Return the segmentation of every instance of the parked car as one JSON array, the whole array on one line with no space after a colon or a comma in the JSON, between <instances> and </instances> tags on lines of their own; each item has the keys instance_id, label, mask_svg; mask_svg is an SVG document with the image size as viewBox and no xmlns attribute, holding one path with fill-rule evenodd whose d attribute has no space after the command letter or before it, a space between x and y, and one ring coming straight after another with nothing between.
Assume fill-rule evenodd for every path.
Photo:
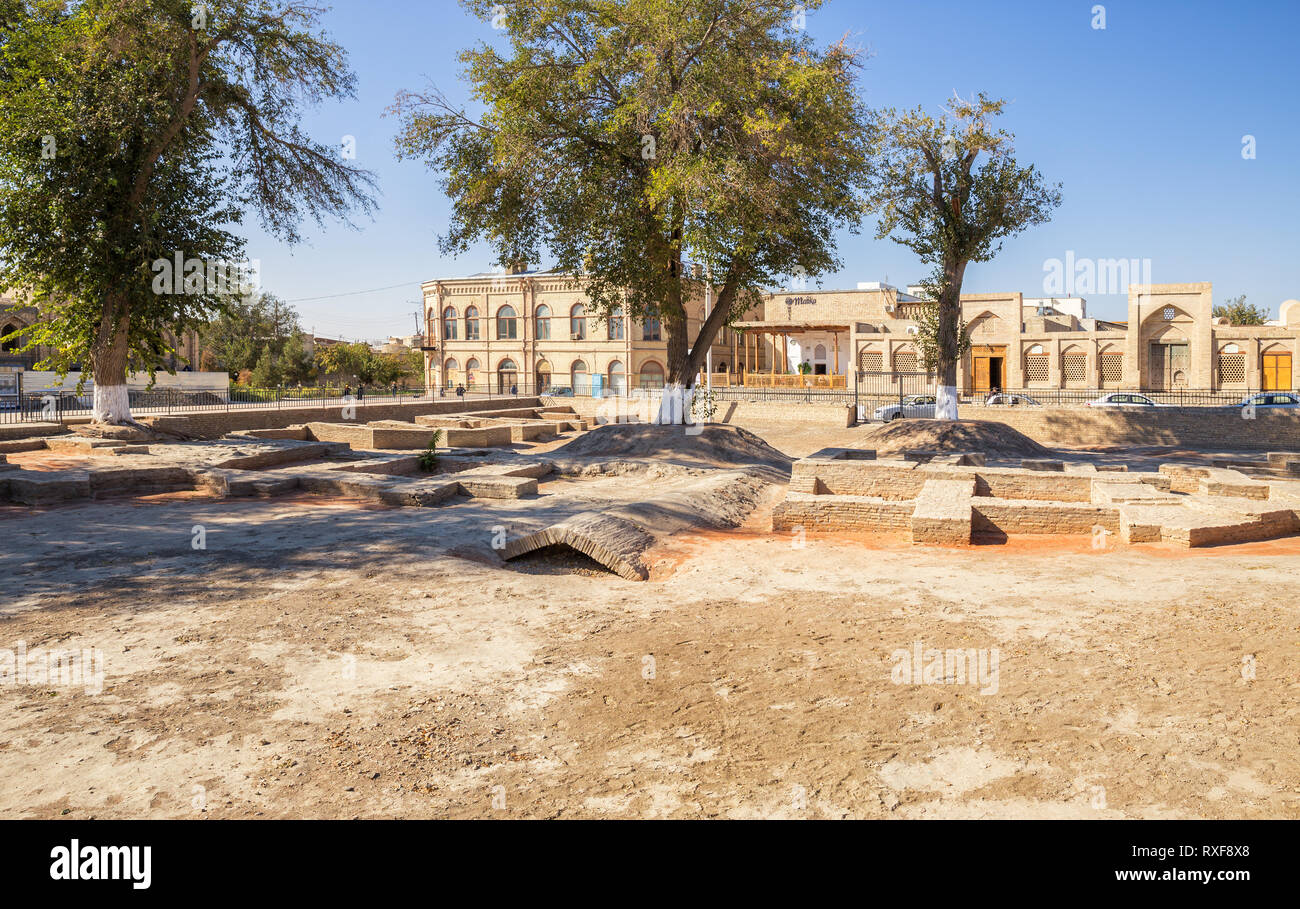
<instances>
[{"instance_id":1,"label":"parked car","mask_svg":"<svg viewBox=\"0 0 1300 909\"><path fill-rule=\"evenodd\" d=\"M1300 395L1290 392L1264 392L1247 397L1240 403L1242 408L1250 407L1259 408L1263 407L1270 408L1295 408L1300 407Z\"/></svg>"},{"instance_id":2,"label":"parked car","mask_svg":"<svg viewBox=\"0 0 1300 909\"><path fill-rule=\"evenodd\" d=\"M1136 393L1109 393L1089 402L1085 406L1098 407L1139 406L1161 407L1166 405L1161 405L1144 395Z\"/></svg>"},{"instance_id":3,"label":"parked car","mask_svg":"<svg viewBox=\"0 0 1300 909\"><path fill-rule=\"evenodd\" d=\"M571 387L556 387L542 393L553 397L574 397L574 392Z\"/></svg>"},{"instance_id":4,"label":"parked car","mask_svg":"<svg viewBox=\"0 0 1300 909\"><path fill-rule=\"evenodd\" d=\"M983 403L987 406L1016 406L1020 405L1041 406L1041 402L1027 395L1014 393L994 393L989 395Z\"/></svg>"},{"instance_id":5,"label":"parked car","mask_svg":"<svg viewBox=\"0 0 1300 909\"><path fill-rule=\"evenodd\" d=\"M903 398L901 404L890 404L877 408L874 412L874 418L879 421L888 422L901 418L934 418L935 412L936 398L931 395L910 395Z\"/></svg>"}]
</instances>

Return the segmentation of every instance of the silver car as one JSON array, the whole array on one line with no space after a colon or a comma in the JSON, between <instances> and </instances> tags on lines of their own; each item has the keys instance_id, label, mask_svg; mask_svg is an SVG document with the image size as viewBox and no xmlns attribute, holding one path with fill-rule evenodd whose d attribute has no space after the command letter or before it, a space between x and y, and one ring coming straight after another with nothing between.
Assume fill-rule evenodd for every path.
<instances>
[{"instance_id":1,"label":"silver car","mask_svg":"<svg viewBox=\"0 0 1300 909\"><path fill-rule=\"evenodd\" d=\"M1240 406L1244 408L1295 408L1300 407L1300 395L1290 392L1265 392L1250 396L1243 400Z\"/></svg>"},{"instance_id":2,"label":"silver car","mask_svg":"<svg viewBox=\"0 0 1300 909\"><path fill-rule=\"evenodd\" d=\"M1164 406L1144 395L1136 393L1120 392L1106 394L1090 402L1086 402L1086 406L1093 407L1109 407L1142 406L1159 407Z\"/></svg>"},{"instance_id":3,"label":"silver car","mask_svg":"<svg viewBox=\"0 0 1300 909\"><path fill-rule=\"evenodd\" d=\"M901 418L934 418L935 412L936 398L932 395L910 395L903 398L901 404L896 403L877 408L874 412L874 419L884 422L889 422Z\"/></svg>"}]
</instances>

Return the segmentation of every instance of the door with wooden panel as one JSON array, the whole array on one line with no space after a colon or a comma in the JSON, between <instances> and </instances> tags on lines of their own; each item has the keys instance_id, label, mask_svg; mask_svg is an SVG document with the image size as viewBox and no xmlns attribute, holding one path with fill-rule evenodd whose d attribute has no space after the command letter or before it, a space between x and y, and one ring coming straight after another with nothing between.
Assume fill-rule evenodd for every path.
<instances>
[{"instance_id":1,"label":"door with wooden panel","mask_svg":"<svg viewBox=\"0 0 1300 909\"><path fill-rule=\"evenodd\" d=\"M1292 363L1292 355L1288 352L1263 353L1262 362L1262 380L1263 390L1291 390L1293 382Z\"/></svg>"}]
</instances>

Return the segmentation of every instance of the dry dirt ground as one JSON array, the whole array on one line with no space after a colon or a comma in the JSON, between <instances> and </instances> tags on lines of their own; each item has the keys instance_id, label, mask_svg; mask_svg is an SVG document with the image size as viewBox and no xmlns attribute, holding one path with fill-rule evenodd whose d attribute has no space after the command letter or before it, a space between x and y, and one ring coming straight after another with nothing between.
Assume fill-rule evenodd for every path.
<instances>
[{"instance_id":1,"label":"dry dirt ground","mask_svg":"<svg viewBox=\"0 0 1300 909\"><path fill-rule=\"evenodd\" d=\"M310 496L218 502L188 493L42 509L0 508L0 652L98 649L104 684L0 686L0 815L8 817L1300 817L1300 540L1184 552L1156 544L1093 550L1090 538L1014 538L1009 544L945 550L915 547L899 538L770 534L764 509L739 530L678 536L657 552L651 582L626 582L577 557L545 556L503 567L489 541L519 503L470 501L437 509L383 508ZM997 654L997 672L980 685L898 677L899 654L916 646ZM753 428L793 456L854 441L856 431ZM581 481L593 496L635 494L636 476ZM207 549L193 549L194 527L203 526Z\"/></svg>"}]
</instances>

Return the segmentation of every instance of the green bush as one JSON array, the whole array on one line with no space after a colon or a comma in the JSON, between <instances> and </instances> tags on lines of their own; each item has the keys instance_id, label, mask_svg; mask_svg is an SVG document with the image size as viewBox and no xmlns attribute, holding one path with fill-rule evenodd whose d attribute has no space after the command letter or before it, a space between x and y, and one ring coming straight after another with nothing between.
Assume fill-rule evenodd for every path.
<instances>
[{"instance_id":1,"label":"green bush","mask_svg":"<svg viewBox=\"0 0 1300 909\"><path fill-rule=\"evenodd\" d=\"M436 429L428 444L427 449L421 453L419 460L419 465L421 470L426 473L436 471L438 463L437 446L442 439L443 435L443 429Z\"/></svg>"}]
</instances>

